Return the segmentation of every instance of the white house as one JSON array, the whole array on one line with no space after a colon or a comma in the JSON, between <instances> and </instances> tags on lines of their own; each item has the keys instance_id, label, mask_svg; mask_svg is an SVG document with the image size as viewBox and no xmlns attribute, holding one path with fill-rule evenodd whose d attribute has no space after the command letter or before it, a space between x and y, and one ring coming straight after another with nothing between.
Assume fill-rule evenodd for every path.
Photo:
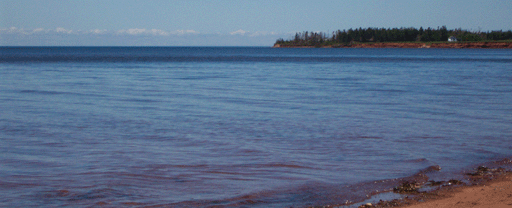
<instances>
[{"instance_id":1,"label":"white house","mask_svg":"<svg viewBox=\"0 0 512 208\"><path fill-rule=\"evenodd\" d=\"M451 35L448 39L448 42L457 42L458 41L456 37L452 36Z\"/></svg>"}]
</instances>

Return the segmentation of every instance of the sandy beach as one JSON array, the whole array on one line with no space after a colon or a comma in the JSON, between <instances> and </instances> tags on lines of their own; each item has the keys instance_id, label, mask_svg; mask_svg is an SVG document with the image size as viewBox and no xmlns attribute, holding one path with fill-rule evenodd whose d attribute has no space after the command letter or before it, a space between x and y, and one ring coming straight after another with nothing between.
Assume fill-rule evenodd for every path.
<instances>
[{"instance_id":1,"label":"sandy beach","mask_svg":"<svg viewBox=\"0 0 512 208\"><path fill-rule=\"evenodd\" d=\"M471 186L464 186L449 190L444 190L439 192L439 199L428 200L424 202L407 206L405 207L414 208L448 207L455 208L472 207L477 208L492 207L496 208L501 207L512 207L512 174L508 172L508 174L496 180L479 185Z\"/></svg>"},{"instance_id":2,"label":"sandy beach","mask_svg":"<svg viewBox=\"0 0 512 208\"><path fill-rule=\"evenodd\" d=\"M473 177L474 183L471 185L465 185L452 187L448 186L440 188L430 192L422 192L418 194L409 195L406 199L389 201L382 201L374 205L361 205L360 208L375 207L396 207L419 208L469 208L501 208L512 207L512 172L507 172L505 173Z\"/></svg>"}]
</instances>

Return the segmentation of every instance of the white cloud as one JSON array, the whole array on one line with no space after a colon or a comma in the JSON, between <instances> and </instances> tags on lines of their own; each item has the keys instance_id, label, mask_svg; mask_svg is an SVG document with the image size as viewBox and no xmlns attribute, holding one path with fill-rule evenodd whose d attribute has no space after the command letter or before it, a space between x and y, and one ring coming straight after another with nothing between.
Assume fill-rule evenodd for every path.
<instances>
[{"instance_id":1,"label":"white cloud","mask_svg":"<svg viewBox=\"0 0 512 208\"><path fill-rule=\"evenodd\" d=\"M241 30L234 31L229 33L229 34L234 35L239 35L251 37L266 36L272 36L279 35L279 33L274 32L262 31L250 32L252 31L247 31L240 29Z\"/></svg>"},{"instance_id":2,"label":"white cloud","mask_svg":"<svg viewBox=\"0 0 512 208\"><path fill-rule=\"evenodd\" d=\"M95 34L104 34L108 31L106 29L102 30L98 29L93 29L95 30L91 30L88 32Z\"/></svg>"},{"instance_id":3,"label":"white cloud","mask_svg":"<svg viewBox=\"0 0 512 208\"><path fill-rule=\"evenodd\" d=\"M238 30L230 33L232 35L246 35L244 34L248 32L249 31L245 31L241 29Z\"/></svg>"},{"instance_id":4,"label":"white cloud","mask_svg":"<svg viewBox=\"0 0 512 208\"><path fill-rule=\"evenodd\" d=\"M191 46L210 45L227 46L256 45L261 46L272 45L276 39L282 37L286 38L289 34L261 31L253 32L242 30L226 33L201 33L195 30L187 29L170 31L170 30L136 28L117 30L98 29L78 30L73 30L60 27L52 29L38 28L25 29L14 27L8 28L0 28L0 36L3 40L0 45L75 45L79 44L86 45L118 45L135 46L142 45ZM94 36L102 36L98 39Z\"/></svg>"},{"instance_id":5,"label":"white cloud","mask_svg":"<svg viewBox=\"0 0 512 208\"><path fill-rule=\"evenodd\" d=\"M37 28L31 31L33 32L31 33L35 33L42 32L45 30L42 28Z\"/></svg>"},{"instance_id":6,"label":"white cloud","mask_svg":"<svg viewBox=\"0 0 512 208\"><path fill-rule=\"evenodd\" d=\"M24 30L23 29L19 29L15 27L12 27L8 29L7 28L7 32L12 33L20 32L24 32Z\"/></svg>"},{"instance_id":7,"label":"white cloud","mask_svg":"<svg viewBox=\"0 0 512 208\"><path fill-rule=\"evenodd\" d=\"M115 33L119 34L123 34L136 35L148 33L148 30L144 29L134 28L130 28L132 29L125 29L119 30Z\"/></svg>"},{"instance_id":8,"label":"white cloud","mask_svg":"<svg viewBox=\"0 0 512 208\"><path fill-rule=\"evenodd\" d=\"M23 33L25 32L21 29L19 29L15 27L10 27L12 28L4 29L0 29L0 34L3 33L9 34L18 33Z\"/></svg>"},{"instance_id":9,"label":"white cloud","mask_svg":"<svg viewBox=\"0 0 512 208\"><path fill-rule=\"evenodd\" d=\"M143 29L134 28L126 30L126 33L133 35L141 34L142 33L146 32L146 29Z\"/></svg>"},{"instance_id":10,"label":"white cloud","mask_svg":"<svg viewBox=\"0 0 512 208\"><path fill-rule=\"evenodd\" d=\"M200 33L194 30L178 30L173 33L175 34L181 35L190 34L198 34Z\"/></svg>"},{"instance_id":11,"label":"white cloud","mask_svg":"<svg viewBox=\"0 0 512 208\"><path fill-rule=\"evenodd\" d=\"M276 35L278 34L274 32L260 31L256 31L258 32L254 32L249 35L250 37L263 36L272 35Z\"/></svg>"},{"instance_id":12,"label":"white cloud","mask_svg":"<svg viewBox=\"0 0 512 208\"><path fill-rule=\"evenodd\" d=\"M40 32L44 30L43 28L39 28L32 30L21 29L16 27L11 27L7 29L0 29L0 34L18 34L29 35L35 33Z\"/></svg>"},{"instance_id":13,"label":"white cloud","mask_svg":"<svg viewBox=\"0 0 512 208\"><path fill-rule=\"evenodd\" d=\"M152 30L134 28L134 29L121 30L117 31L117 34L121 34L140 35L138 34L145 35L165 36L174 35L179 35L194 34L198 34L200 33L194 30L185 30L167 31L159 29L150 29Z\"/></svg>"},{"instance_id":14,"label":"white cloud","mask_svg":"<svg viewBox=\"0 0 512 208\"><path fill-rule=\"evenodd\" d=\"M187 35L197 35L202 34L195 30L188 29L186 30L181 30L169 31L158 29L132 28L128 29L114 30L101 29L83 30L76 30L66 29L62 27L59 27L55 29L46 29L42 28L30 29L22 29L15 27L8 28L0 28L0 34L22 34L26 35L39 34L50 34L54 33L63 34L73 34L77 35L81 34L98 35L112 34L123 35L142 35L165 36L176 35L180 36ZM218 33L208 35L237 35L250 37L267 36L273 36L278 35L278 33L272 32L260 31L254 32L246 31L241 29L226 34Z\"/></svg>"},{"instance_id":15,"label":"white cloud","mask_svg":"<svg viewBox=\"0 0 512 208\"><path fill-rule=\"evenodd\" d=\"M72 30L68 30L64 28L60 27L59 27L57 28L56 28L55 32L60 33L64 33L71 34L73 31Z\"/></svg>"},{"instance_id":16,"label":"white cloud","mask_svg":"<svg viewBox=\"0 0 512 208\"><path fill-rule=\"evenodd\" d=\"M157 29L153 29L149 31L151 32L150 33L154 35L167 36L169 35L169 32L163 30Z\"/></svg>"}]
</instances>

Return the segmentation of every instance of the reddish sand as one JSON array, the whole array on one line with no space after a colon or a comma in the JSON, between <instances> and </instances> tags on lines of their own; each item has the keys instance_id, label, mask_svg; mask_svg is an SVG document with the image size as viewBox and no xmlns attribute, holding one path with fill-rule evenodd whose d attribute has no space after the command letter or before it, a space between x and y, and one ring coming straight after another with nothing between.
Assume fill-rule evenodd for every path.
<instances>
[{"instance_id":1,"label":"reddish sand","mask_svg":"<svg viewBox=\"0 0 512 208\"><path fill-rule=\"evenodd\" d=\"M448 198L434 200L409 206L409 208L431 208L435 207L466 208L470 207L477 208L499 208L504 207L512 208L512 174L508 174L508 175L499 180L488 183L485 185L461 187L454 190L443 192Z\"/></svg>"},{"instance_id":2,"label":"reddish sand","mask_svg":"<svg viewBox=\"0 0 512 208\"><path fill-rule=\"evenodd\" d=\"M387 43L362 43L364 44L359 43L348 45L338 45L322 46L322 48L505 48L512 49L512 42L474 42L464 43L460 42L454 43L428 43L430 44L424 43L395 43L389 42ZM275 44L274 47L277 48L314 48L314 46L290 46Z\"/></svg>"},{"instance_id":3,"label":"reddish sand","mask_svg":"<svg viewBox=\"0 0 512 208\"><path fill-rule=\"evenodd\" d=\"M461 186L453 188L449 187L442 188L431 192L426 192L416 195L412 195L406 199L389 201L382 201L375 205L365 206L366 205L359 206L366 208L374 207L379 208L397 207L416 208L512 208L512 172L500 175L494 175L492 180L485 179L484 182L479 182L479 185Z\"/></svg>"}]
</instances>

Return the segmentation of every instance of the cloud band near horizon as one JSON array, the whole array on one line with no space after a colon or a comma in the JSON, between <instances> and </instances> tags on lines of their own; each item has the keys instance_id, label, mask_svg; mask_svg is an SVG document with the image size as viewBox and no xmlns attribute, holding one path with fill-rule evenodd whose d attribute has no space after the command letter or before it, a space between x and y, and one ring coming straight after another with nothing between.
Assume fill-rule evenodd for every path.
<instances>
[{"instance_id":1,"label":"cloud band near horizon","mask_svg":"<svg viewBox=\"0 0 512 208\"><path fill-rule=\"evenodd\" d=\"M33 29L28 29L13 27L8 28L0 28L0 46L102 46L271 46L279 38L286 38L295 32L281 33L262 31L251 31L239 30L223 34L219 33L213 34L202 33L195 30L187 29L171 31L156 29L135 28L116 30L99 29L85 30L75 30L58 27L54 29L37 28Z\"/></svg>"}]
</instances>

